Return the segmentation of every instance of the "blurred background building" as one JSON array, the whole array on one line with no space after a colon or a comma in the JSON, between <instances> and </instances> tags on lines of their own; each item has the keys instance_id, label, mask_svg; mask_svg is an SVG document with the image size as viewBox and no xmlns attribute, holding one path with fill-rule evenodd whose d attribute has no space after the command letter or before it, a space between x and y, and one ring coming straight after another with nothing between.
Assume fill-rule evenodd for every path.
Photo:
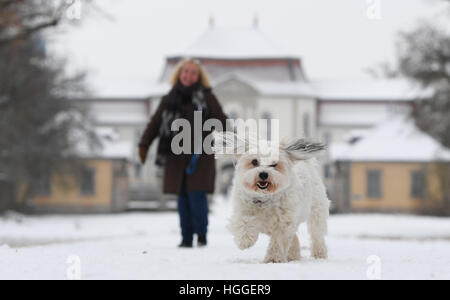
<instances>
[{"instance_id":1,"label":"blurred background building","mask_svg":"<svg viewBox=\"0 0 450 300\"><path fill-rule=\"evenodd\" d=\"M37 190L28 208L33 213L55 213L59 214L90 213L113 213L122 212L128 209L130 188L128 170L132 155L132 146L128 141L118 139L118 135L106 127L97 127L97 133L102 144L101 150L93 151L83 144L79 145L77 158L84 164L79 172L55 173L40 177Z\"/></svg>"},{"instance_id":2,"label":"blurred background building","mask_svg":"<svg viewBox=\"0 0 450 300\"><path fill-rule=\"evenodd\" d=\"M335 144L331 146L330 155L335 167L335 174L331 183L332 189L332 194L336 210L340 212L376 212L444 214L443 208L449 200L449 196L446 184L441 181L450 179L445 174L450 163L450 150L444 147L433 138L419 130L413 122L404 115L396 115L382 122L366 133L359 140L341 144Z\"/></svg>"},{"instance_id":3,"label":"blurred background building","mask_svg":"<svg viewBox=\"0 0 450 300\"><path fill-rule=\"evenodd\" d=\"M116 11L127 21L109 27L108 36L99 37L96 23L76 37L68 47L96 54L91 56L102 63L86 60L88 69L94 65L104 74L101 81L92 80L85 86L78 74L64 80L61 74L66 72L56 60L49 46L51 40L41 32L42 28L57 27L71 4L63 4L56 12L51 4L41 7L34 2L0 1L0 66L0 121L4 129L0 137L0 198L0 211L11 207L11 202L18 202L38 212L115 212L130 209L175 209L175 195L161 195L162 171L154 165L156 142L152 147L145 167L138 160L137 146L143 131L163 96L170 91L169 79L178 62L185 57L199 59L210 76L214 92L231 119L279 119L280 138L304 137L325 143L329 150L320 157L322 171L335 212L369 211L392 212L440 212L439 203L450 207L450 168L444 148L450 146L449 97L448 54L450 42L446 29L422 24L410 32L399 34L396 65L383 64L369 71L375 77L363 79L346 79L310 78L305 68L313 52L321 53L314 58L322 71L328 67L333 74L344 74L345 65L353 62L349 47L363 49L370 53L356 57L353 68L372 63L389 42L382 40L372 41L369 35L386 31L364 13L371 7L356 5L349 11L331 1L327 5L341 9L342 16L326 14L331 23L340 24L348 12L352 17L342 26L349 34L336 37L337 29L328 28L313 18L301 24L315 24L315 28L307 28L297 23L294 30L285 30L278 25L276 34L269 35L260 28L260 20L256 15L248 26L232 27L218 27L212 14L206 30L197 32L198 37L177 49L172 41L184 40L186 33L175 25L169 30L145 28L144 21L151 23L149 16L156 13L139 9L149 4L115 6ZM233 162L218 162L217 193L227 193L233 174ZM63 161L76 159L83 162L84 167L65 176L54 172ZM94 151L84 144L88 135L71 138L74 130L93 131L99 140L100 150ZM155 72L147 67L163 47L165 52L157 78L152 81L142 74ZM309 49L309 58L284 47L283 38L294 38L298 46L303 40L299 36L305 39L304 47ZM91 1L84 1L85 5L109 20L118 21ZM393 15L403 12L402 6L385 3ZM42 18L33 18L38 10L46 11L49 20L41 24ZM389 31L398 30L397 19L389 16ZM101 92L89 93L83 89L94 82ZM77 107L86 112L90 122L73 112ZM303 13L315 10L302 2ZM53 44L53 48L64 49L60 41ZM65 187L56 181L67 176ZM334 54L333 45L341 50ZM329 66L333 60L341 62ZM359 23L364 29L354 28ZM340 42L348 47L337 47ZM288 11L283 5L279 11Z\"/></svg>"},{"instance_id":4,"label":"blurred background building","mask_svg":"<svg viewBox=\"0 0 450 300\"><path fill-rule=\"evenodd\" d=\"M210 76L214 91L230 118L276 119L280 120L280 137L306 137L324 142L332 149L343 147L346 143L353 144L366 135L379 123L397 115L405 116L411 113L415 100L428 97L432 94L414 86L405 80L393 79L352 81L338 80L310 81L304 71L302 59L279 46L276 42L259 29L256 18L254 24L248 28L216 28L212 19L208 29L192 44L177 53L168 54L158 82L154 83L147 97L137 98L100 98L78 100L89 105L99 126L108 126L118 133L121 139L133 145L137 145L145 126L161 98L170 88L168 84L173 70L177 63L186 56L200 60ZM129 168L130 182L130 207L135 208L143 207L160 208L174 207L173 197L161 196L159 184L162 170L157 169L153 162L155 158L155 144L150 152L149 161L146 166L142 166L135 151ZM337 158L327 154L321 157L323 175L326 180L330 198L335 200L335 209L339 211L353 210L353 206L347 205L354 196L349 190L345 196L337 192L342 189L341 169L336 168ZM217 191L225 193L231 181L233 170L231 163L220 163ZM355 210L361 211L366 208L358 205ZM376 210L376 206L368 205L367 209ZM361 174L360 180L364 180L365 175ZM380 212L386 207L380 206Z\"/></svg>"}]
</instances>

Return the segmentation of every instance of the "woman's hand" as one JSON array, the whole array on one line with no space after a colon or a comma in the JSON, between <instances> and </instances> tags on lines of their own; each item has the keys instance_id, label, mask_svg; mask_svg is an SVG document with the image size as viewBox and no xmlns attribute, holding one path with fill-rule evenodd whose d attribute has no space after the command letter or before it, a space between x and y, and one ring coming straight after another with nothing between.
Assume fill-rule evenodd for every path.
<instances>
[{"instance_id":1,"label":"woman's hand","mask_svg":"<svg viewBox=\"0 0 450 300\"><path fill-rule=\"evenodd\" d=\"M145 162L147 157L148 149L148 148L141 146L139 146L139 156L142 163L143 165Z\"/></svg>"}]
</instances>

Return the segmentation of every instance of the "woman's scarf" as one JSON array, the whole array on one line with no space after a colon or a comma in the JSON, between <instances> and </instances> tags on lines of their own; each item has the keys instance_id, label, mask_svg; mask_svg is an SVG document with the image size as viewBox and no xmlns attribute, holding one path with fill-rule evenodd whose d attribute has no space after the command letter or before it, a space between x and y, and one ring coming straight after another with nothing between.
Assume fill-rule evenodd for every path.
<instances>
[{"instance_id":1,"label":"woman's scarf","mask_svg":"<svg viewBox=\"0 0 450 300\"><path fill-rule=\"evenodd\" d=\"M171 144L173 137L179 132L172 131L171 128L173 121L180 118L181 105L192 102L194 105L194 110L202 112L203 120L207 119L208 110L204 94L205 89L199 82L188 87L183 86L179 81L171 90L165 102L162 114L162 120L159 132L159 141L156 160L156 165L160 166L164 166L168 155L172 153L171 148Z\"/></svg>"}]
</instances>

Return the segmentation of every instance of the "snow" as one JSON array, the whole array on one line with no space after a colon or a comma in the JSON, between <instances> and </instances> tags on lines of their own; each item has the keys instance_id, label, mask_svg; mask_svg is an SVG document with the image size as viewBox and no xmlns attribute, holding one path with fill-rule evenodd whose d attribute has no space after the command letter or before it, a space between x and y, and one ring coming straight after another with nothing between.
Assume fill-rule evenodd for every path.
<instances>
[{"instance_id":1,"label":"snow","mask_svg":"<svg viewBox=\"0 0 450 300\"><path fill-rule=\"evenodd\" d=\"M334 100L357 101L365 100L370 101L411 101L417 99L432 97L433 91L430 89L423 89L416 85L405 79L366 79L360 78L358 79L351 79L329 80L313 81L311 84L315 90L319 99L332 101Z\"/></svg>"},{"instance_id":2,"label":"snow","mask_svg":"<svg viewBox=\"0 0 450 300\"><path fill-rule=\"evenodd\" d=\"M208 58L236 59L249 58L291 58L299 56L285 50L257 28L217 28L213 27L204 32L198 39L184 50L168 56L186 56Z\"/></svg>"},{"instance_id":3,"label":"snow","mask_svg":"<svg viewBox=\"0 0 450 300\"><path fill-rule=\"evenodd\" d=\"M258 94L265 96L297 97L315 97L314 92L309 84L305 82L283 82L264 80L260 80L235 72L237 73L229 73L221 76L212 82L212 86L218 86L229 81L235 80L246 84L255 89Z\"/></svg>"},{"instance_id":4,"label":"snow","mask_svg":"<svg viewBox=\"0 0 450 300\"><path fill-rule=\"evenodd\" d=\"M124 125L136 125L141 126L149 121L149 117L145 113L144 111L137 113L131 113L109 112L101 112L95 115L95 119L98 124L105 124Z\"/></svg>"},{"instance_id":5,"label":"snow","mask_svg":"<svg viewBox=\"0 0 450 300\"><path fill-rule=\"evenodd\" d=\"M100 126L95 128L95 132L100 142L100 147L98 147L93 149L87 145L84 141L80 141L77 145L76 154L83 158L93 158L116 159L124 159L131 160L133 157L133 152L134 148L132 142L120 139L120 135L115 129L111 127Z\"/></svg>"},{"instance_id":6,"label":"snow","mask_svg":"<svg viewBox=\"0 0 450 300\"><path fill-rule=\"evenodd\" d=\"M364 102L351 103L321 102L319 110L319 123L323 126L331 126L371 127L384 120L391 114L394 109L398 111L405 111L406 113L411 110L411 105L399 102L394 105L388 103L378 102L379 103L372 102L368 103Z\"/></svg>"},{"instance_id":7,"label":"snow","mask_svg":"<svg viewBox=\"0 0 450 300\"><path fill-rule=\"evenodd\" d=\"M117 79L111 80L101 80L101 78L93 76L93 80L89 83L92 85L93 95L98 98L137 98L160 97L166 94L170 90L170 86L166 83L161 83L154 79L121 80ZM116 83L110 83L112 82L118 82Z\"/></svg>"},{"instance_id":8,"label":"snow","mask_svg":"<svg viewBox=\"0 0 450 300\"><path fill-rule=\"evenodd\" d=\"M100 157L104 158L115 159L126 159L131 160L133 156L133 147L132 143L125 141L104 141L103 144L102 152L100 153Z\"/></svg>"},{"instance_id":9,"label":"snow","mask_svg":"<svg viewBox=\"0 0 450 300\"><path fill-rule=\"evenodd\" d=\"M367 271L370 266L367 262L368 256L377 255L381 261L380 270L382 279L450 279L450 219L399 215L339 215L330 217L328 242L330 250L329 260L317 261L309 258L309 241L304 224L300 229L300 240L302 244L303 260L284 264L264 264L263 260L268 241L267 236L261 236L255 247L241 252L233 243L231 235L225 228L230 212L230 202L217 196L210 215L209 245L205 248L181 249L175 248L180 238L177 214L173 212L157 213L128 213L116 215L32 216L10 215L0 219L0 279L67 279L67 271L72 266L68 258L75 257L80 259L81 279L229 279L252 280L275 279L367 279Z\"/></svg>"},{"instance_id":10,"label":"snow","mask_svg":"<svg viewBox=\"0 0 450 300\"><path fill-rule=\"evenodd\" d=\"M394 114L387 119L380 123L372 130L360 141L343 149L342 145L331 146L331 156L333 160L358 161L378 161L387 162L391 161L398 162L421 162L446 161L450 161L450 149L446 149L433 138L420 130L415 126L414 121L406 116Z\"/></svg>"},{"instance_id":11,"label":"snow","mask_svg":"<svg viewBox=\"0 0 450 300\"><path fill-rule=\"evenodd\" d=\"M314 92L311 88L307 83L293 82L279 82L259 81L255 81L254 86L259 90L262 95L277 96L287 97L291 96L304 97L315 97Z\"/></svg>"},{"instance_id":12,"label":"snow","mask_svg":"<svg viewBox=\"0 0 450 300\"><path fill-rule=\"evenodd\" d=\"M336 80L281 82L272 80L257 80L239 72L223 74L212 82L214 87L230 80L235 80L240 81L249 85L256 90L259 94L267 96L298 97L306 97L317 98L321 103L320 119L322 124L345 124L349 125L360 124L372 125L377 121L386 117L390 110L398 110L403 111L409 109L411 101L418 99L430 97L433 92L429 89L424 90L418 87L406 80L400 79L366 80L368 79ZM352 110L351 116L347 113ZM342 103L343 100L348 103Z\"/></svg>"},{"instance_id":13,"label":"snow","mask_svg":"<svg viewBox=\"0 0 450 300\"><path fill-rule=\"evenodd\" d=\"M82 105L86 105L92 117L97 125L133 125L142 126L146 124L149 119L148 112L149 98L96 98L92 99L77 100Z\"/></svg>"}]
</instances>

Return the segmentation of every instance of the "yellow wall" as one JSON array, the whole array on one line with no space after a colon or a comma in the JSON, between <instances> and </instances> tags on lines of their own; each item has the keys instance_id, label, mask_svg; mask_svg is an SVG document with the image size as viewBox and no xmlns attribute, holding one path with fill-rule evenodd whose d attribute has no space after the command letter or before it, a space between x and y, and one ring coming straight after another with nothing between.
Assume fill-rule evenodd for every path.
<instances>
[{"instance_id":1,"label":"yellow wall","mask_svg":"<svg viewBox=\"0 0 450 300\"><path fill-rule=\"evenodd\" d=\"M52 177L51 192L51 196L40 196L34 198L33 204L37 206L73 206L82 207L105 206L109 206L111 202L112 174L112 162L107 160L92 160L85 162L87 167L93 168L95 171L95 194L92 196L85 196L81 195L80 189L75 177L68 175L64 175L65 180L64 184L60 184L64 176L55 174Z\"/></svg>"},{"instance_id":2,"label":"yellow wall","mask_svg":"<svg viewBox=\"0 0 450 300\"><path fill-rule=\"evenodd\" d=\"M436 193L436 179L430 171L432 169L430 164L418 163L352 163L350 175L350 202L352 211L386 211L415 212L419 211L430 204L431 199ZM411 171L424 170L428 181L427 185L428 195L425 199L417 199L411 198ZM367 170L380 170L382 174L381 176L382 186L382 198L367 198Z\"/></svg>"}]
</instances>

